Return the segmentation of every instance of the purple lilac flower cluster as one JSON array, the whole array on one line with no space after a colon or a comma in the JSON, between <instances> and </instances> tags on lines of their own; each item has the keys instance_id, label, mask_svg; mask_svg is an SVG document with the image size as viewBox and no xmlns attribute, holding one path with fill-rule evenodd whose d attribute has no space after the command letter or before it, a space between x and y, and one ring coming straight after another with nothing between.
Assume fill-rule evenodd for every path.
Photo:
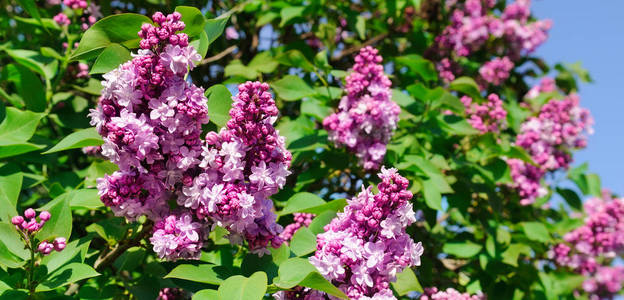
<instances>
[{"instance_id":1,"label":"purple lilac flower cluster","mask_svg":"<svg viewBox=\"0 0 624 300\"><path fill-rule=\"evenodd\" d=\"M509 77L510 73L514 66L514 63L507 57L500 58L496 57L496 58L483 64L479 70L482 79L486 82L497 86L501 84Z\"/></svg>"},{"instance_id":2,"label":"purple lilac flower cluster","mask_svg":"<svg viewBox=\"0 0 624 300\"><path fill-rule=\"evenodd\" d=\"M610 262L617 256L624 253L624 199L611 197L610 193L604 191L602 197L597 197L590 199L584 203L584 209L587 214L584 225L568 233L564 237L565 243L561 243L553 247L549 252L549 257L559 265L570 268L587 277L582 287L590 295L590 299L610 299L621 290L624 283L624 266L610 266Z\"/></svg>"},{"instance_id":3,"label":"purple lilac flower cluster","mask_svg":"<svg viewBox=\"0 0 624 300\"><path fill-rule=\"evenodd\" d=\"M552 99L542 107L538 116L527 119L522 125L515 144L528 151L537 166L530 165L518 160L510 159L509 163L514 183L512 187L517 188L522 198L520 204L527 205L533 203L537 197L545 195L545 190L539 188L541 178L546 172L568 167L571 162L570 150L584 148L587 144L587 134L591 134L593 120L588 110L579 106L579 97L574 93L562 100Z\"/></svg>"},{"instance_id":4,"label":"purple lilac flower cluster","mask_svg":"<svg viewBox=\"0 0 624 300\"><path fill-rule=\"evenodd\" d=\"M488 41L493 41L494 48L493 52L502 57L486 63L480 70L481 75L485 81L497 85L508 77L510 71L513 67L513 61L517 60L522 56L532 52L547 39L547 32L551 26L551 20L544 20L530 21L530 0L518 0L508 5L499 16L488 12L494 8L496 1L467 0L461 3L457 1L447 1L447 9L452 12L451 17L451 24L439 35L435 39L434 46L429 49L428 53L436 57L436 64L442 79L446 82L452 81L458 74L458 68L453 64L457 57L464 57L488 46Z\"/></svg>"},{"instance_id":5,"label":"purple lilac flower cluster","mask_svg":"<svg viewBox=\"0 0 624 300\"><path fill-rule=\"evenodd\" d=\"M453 288L449 288L444 291L439 291L438 288L433 287L431 288L425 288L423 294L418 300L485 300L486 296L480 293L473 295L468 294L470 293L461 293L454 289Z\"/></svg>"},{"instance_id":6,"label":"purple lilac flower cluster","mask_svg":"<svg viewBox=\"0 0 624 300\"><path fill-rule=\"evenodd\" d=\"M201 125L208 122L206 99L202 89L186 82L184 77L201 57L189 44L185 34L174 34L185 27L178 12L165 17L162 13L154 13L153 20L159 27L145 23L138 35L144 37L138 54L130 61L104 75L103 90L97 108L90 112L91 124L95 126L105 142L101 147L101 154L119 166L118 171L97 180L100 198L118 216L123 216L131 220L144 215L158 223L152 243L162 245L164 239L171 242L156 251L162 257L173 259L177 257L195 257L201 247L201 233L199 228L184 215L171 214L166 201L181 187L180 181L197 173L201 148ZM146 37L151 43L144 43Z\"/></svg>"},{"instance_id":7,"label":"purple lilac flower cluster","mask_svg":"<svg viewBox=\"0 0 624 300\"><path fill-rule=\"evenodd\" d=\"M503 101L495 94L490 94L488 97L488 102L481 104L475 103L469 96L463 96L460 100L464 105L466 110L467 120L473 127L483 133L491 132L498 133L500 129L507 125L505 121L507 114L506 110L502 107Z\"/></svg>"},{"instance_id":8,"label":"purple lilac flower cluster","mask_svg":"<svg viewBox=\"0 0 624 300\"><path fill-rule=\"evenodd\" d=\"M519 58L521 54L527 54L532 52L547 39L547 32L551 26L551 20L529 21L530 13L530 0L518 0L508 5L503 11L500 17L493 14L488 14L488 10L492 9L496 1L487 1L483 4L481 0L467 0L461 5L457 3L452 5L451 24L444 30L442 34L436 37L436 48L444 53L450 54L451 52L458 56L466 56L482 48L489 38L501 39L508 45L499 48L507 53L501 53L515 59Z\"/></svg>"},{"instance_id":9,"label":"purple lilac flower cluster","mask_svg":"<svg viewBox=\"0 0 624 300\"><path fill-rule=\"evenodd\" d=\"M293 216L294 222L286 226L280 235L281 239L285 242L290 241L293 236L300 228L309 226L315 216L314 214L308 213L294 213Z\"/></svg>"},{"instance_id":10,"label":"purple lilac flower cluster","mask_svg":"<svg viewBox=\"0 0 624 300\"><path fill-rule=\"evenodd\" d=\"M239 92L234 101L227 126L218 133L212 132L207 135L201 154L203 158L198 164L202 171L192 180L184 180L184 187L178 198L178 204L194 210L199 219L211 220L216 225L224 227L230 231L229 239L235 243L246 240L252 252L260 254L269 253L266 248L270 242L273 247L279 247L282 241L279 235L283 228L276 222L276 216L273 212L273 204L269 197L283 187L290 172L289 168L292 155L285 147L284 139L273 125L279 113L267 83L247 82L239 86Z\"/></svg>"},{"instance_id":11,"label":"purple lilac flower cluster","mask_svg":"<svg viewBox=\"0 0 624 300\"><path fill-rule=\"evenodd\" d=\"M351 299L395 299L388 285L404 268L419 265L423 249L421 243L415 243L405 231L406 227L417 220L410 201L412 194L408 189L409 181L398 174L396 169L386 169L382 167L379 176L382 182L378 184L379 193L373 196L372 187L364 188L358 196L350 200L342 212L325 227L325 232L317 236L317 250L310 261L324 277L336 285Z\"/></svg>"},{"instance_id":12,"label":"purple lilac flower cluster","mask_svg":"<svg viewBox=\"0 0 624 300\"><path fill-rule=\"evenodd\" d=\"M329 140L339 147L344 146L350 151L356 153L362 166L368 170L377 170L383 161L386 151L386 145L389 141L398 122L398 116L400 112L399 106L391 100L390 81L383 71L382 58L376 49L369 46L360 50L359 54L355 58L355 63L352 73L346 77L346 87L347 95L341 99L337 112L325 118L323 122L324 127L329 133Z\"/></svg>"},{"instance_id":13,"label":"purple lilac flower cluster","mask_svg":"<svg viewBox=\"0 0 624 300\"><path fill-rule=\"evenodd\" d=\"M154 250L161 259L165 258L169 260L173 260L181 258L186 259L198 259L200 254L200 250L203 244L203 237L201 233L202 226L200 223L193 221L193 217L188 213L184 213L179 216L174 215L170 215L155 224L153 236L150 239Z\"/></svg>"},{"instance_id":14,"label":"purple lilac flower cluster","mask_svg":"<svg viewBox=\"0 0 624 300\"><path fill-rule=\"evenodd\" d=\"M555 80L549 77L545 77L540 80L540 83L534 86L529 90L525 96L526 99L533 99L539 96L540 93L547 93L556 91L556 85Z\"/></svg>"},{"instance_id":15,"label":"purple lilac flower cluster","mask_svg":"<svg viewBox=\"0 0 624 300\"><path fill-rule=\"evenodd\" d=\"M66 239L63 237L58 237L51 241L44 240L40 242L36 249L34 248L33 241L34 236L45 224L51 218L51 214L47 211L42 211L39 215L39 221L37 221L37 215L35 209L29 208L24 212L24 216L15 216L11 219L11 223L13 224L20 234L20 238L27 244L27 247L31 247L31 250L36 251L44 255L48 255L54 250L60 253L66 246Z\"/></svg>"}]
</instances>

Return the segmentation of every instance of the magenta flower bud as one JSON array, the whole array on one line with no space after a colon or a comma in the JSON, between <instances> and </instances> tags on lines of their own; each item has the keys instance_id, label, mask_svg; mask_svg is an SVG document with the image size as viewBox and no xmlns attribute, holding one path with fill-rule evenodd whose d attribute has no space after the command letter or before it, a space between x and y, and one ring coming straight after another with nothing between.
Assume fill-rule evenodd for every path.
<instances>
[{"instance_id":1,"label":"magenta flower bud","mask_svg":"<svg viewBox=\"0 0 624 300\"><path fill-rule=\"evenodd\" d=\"M29 208L25 211L24 216L29 219L35 218L36 214L35 210L31 208Z\"/></svg>"},{"instance_id":2,"label":"magenta flower bud","mask_svg":"<svg viewBox=\"0 0 624 300\"><path fill-rule=\"evenodd\" d=\"M51 214L47 211L42 211L39 216L39 217L41 220L41 221L45 222L49 220L51 216Z\"/></svg>"},{"instance_id":3,"label":"magenta flower bud","mask_svg":"<svg viewBox=\"0 0 624 300\"><path fill-rule=\"evenodd\" d=\"M11 220L12 224L16 225L17 226L21 225L24 221L24 218L21 216L14 216Z\"/></svg>"},{"instance_id":4,"label":"magenta flower bud","mask_svg":"<svg viewBox=\"0 0 624 300\"><path fill-rule=\"evenodd\" d=\"M54 249L59 252L63 250L66 246L66 239L63 237L58 237L53 241Z\"/></svg>"}]
</instances>

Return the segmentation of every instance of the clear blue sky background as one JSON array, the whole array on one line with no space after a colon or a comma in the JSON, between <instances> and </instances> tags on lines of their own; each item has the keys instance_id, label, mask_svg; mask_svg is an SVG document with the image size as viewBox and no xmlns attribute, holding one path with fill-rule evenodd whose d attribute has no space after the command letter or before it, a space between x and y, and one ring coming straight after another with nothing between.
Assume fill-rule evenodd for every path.
<instances>
[{"instance_id":1,"label":"clear blue sky background","mask_svg":"<svg viewBox=\"0 0 624 300\"><path fill-rule=\"evenodd\" d=\"M574 166L588 161L590 171L600 174L602 181L602 186L621 196L624 196L624 181L622 174L624 166L624 82L624 19L621 14L624 9L624 0L532 0L532 13L540 19L548 18L554 21L549 40L538 49L536 55L543 58L551 65L558 62L566 62L570 63L581 61L584 68L588 70L595 82L580 85L581 105L590 109L595 120L594 128L595 132L589 139L588 148L576 152Z\"/></svg>"}]
</instances>

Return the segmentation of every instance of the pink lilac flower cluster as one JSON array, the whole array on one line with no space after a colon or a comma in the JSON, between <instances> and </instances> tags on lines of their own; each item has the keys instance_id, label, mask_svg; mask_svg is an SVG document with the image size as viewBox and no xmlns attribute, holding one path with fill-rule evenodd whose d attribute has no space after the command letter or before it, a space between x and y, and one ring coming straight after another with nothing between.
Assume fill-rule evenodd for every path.
<instances>
[{"instance_id":1,"label":"pink lilac flower cluster","mask_svg":"<svg viewBox=\"0 0 624 300\"><path fill-rule=\"evenodd\" d=\"M510 73L514 66L514 63L507 57L499 58L497 57L492 60L487 62L483 64L479 70L479 75L480 73L482 79L486 82L497 86L501 84L509 77Z\"/></svg>"},{"instance_id":2,"label":"pink lilac flower cluster","mask_svg":"<svg viewBox=\"0 0 624 300\"><path fill-rule=\"evenodd\" d=\"M60 253L66 246L66 239L63 237L58 237L51 241L44 240L40 242L36 249L32 244L34 235L40 230L51 217L51 214L47 211L42 211L39 215L39 221L37 221L37 215L35 209L29 208L24 212L24 216L15 216L11 219L11 223L13 224L20 234L21 239L26 243L28 247L33 247L32 250L40 253L43 255L48 255L54 250Z\"/></svg>"},{"instance_id":3,"label":"pink lilac flower cluster","mask_svg":"<svg viewBox=\"0 0 624 300\"><path fill-rule=\"evenodd\" d=\"M325 232L317 236L317 249L310 261L324 277L336 285L351 299L395 299L389 285L404 268L420 265L420 257L424 251L420 242L415 243L404 229L417 220L410 201L412 194L408 189L409 181L398 174L397 170L382 167L378 187L379 193L372 195L372 187L364 188L358 196L350 200L342 212L325 227Z\"/></svg>"},{"instance_id":4,"label":"pink lilac flower cluster","mask_svg":"<svg viewBox=\"0 0 624 300\"><path fill-rule=\"evenodd\" d=\"M188 294L183 290L178 288L164 288L159 291L159 296L158 294L157 300L177 300L188 299L190 298Z\"/></svg>"},{"instance_id":5,"label":"pink lilac flower cluster","mask_svg":"<svg viewBox=\"0 0 624 300\"><path fill-rule=\"evenodd\" d=\"M470 293L461 293L453 288L449 288L444 291L439 291L438 288L433 287L431 288L425 288L423 294L418 300L485 300L486 296L480 293L473 295L468 294Z\"/></svg>"},{"instance_id":6,"label":"pink lilac flower cluster","mask_svg":"<svg viewBox=\"0 0 624 300\"><path fill-rule=\"evenodd\" d=\"M513 59L517 59L523 54L527 54L532 52L547 39L547 32L551 26L551 20L529 21L530 13L530 0L518 0L508 5L499 17L493 14L488 14L488 10L492 9L496 1L487 1L484 6L481 0L466 0L463 5L455 4L452 9L451 24L444 30L442 34L436 37L436 47L444 53L451 52L458 56L466 56L482 48L490 38L501 39L508 45L499 48L507 53L500 54L509 55Z\"/></svg>"},{"instance_id":7,"label":"pink lilac flower cluster","mask_svg":"<svg viewBox=\"0 0 624 300\"><path fill-rule=\"evenodd\" d=\"M164 222L161 229L157 225L153 243L158 246L175 237L176 241L166 245L158 254L169 259L180 257L195 257L201 245L201 239L184 240L174 229L183 226L186 237L201 235L201 230L185 217L170 213L167 202L171 196L181 189L181 181L198 173L202 146L200 127L208 122L207 107L203 89L187 82L184 78L190 68L201 58L192 47L180 42L189 39L174 32L185 27L180 21L181 16L178 12L166 17L161 13L155 13L153 19L158 27L146 23L139 34L151 38L158 38L157 43L141 43L143 47L131 61L104 75L102 95L96 108L90 111L91 123L105 139L100 152L120 167L118 171L97 180L101 200L118 216L123 216L131 220L144 215L156 222ZM157 36L145 35L157 31ZM175 40L177 44L170 44L170 40Z\"/></svg>"},{"instance_id":8,"label":"pink lilac flower cluster","mask_svg":"<svg viewBox=\"0 0 624 300\"><path fill-rule=\"evenodd\" d=\"M530 21L530 0L518 0L508 5L499 16L490 12L497 1L467 0L461 4L456 1L447 1L447 7L451 12L451 24L439 35L435 39L434 46L429 49L428 53L438 61L437 65L442 79L447 82L459 74L450 68L450 62L443 59L452 61L459 57L464 57L487 47L489 40L494 43L493 53L502 57L486 63L480 70L481 75L490 83L499 82L507 77L513 65L512 61L518 60L522 56L532 52L547 39L547 32L551 26L551 20L544 20Z\"/></svg>"},{"instance_id":9,"label":"pink lilac flower cluster","mask_svg":"<svg viewBox=\"0 0 624 300\"><path fill-rule=\"evenodd\" d=\"M456 64L449 59L447 58L443 58L438 62L436 64L436 68L438 72L439 76L444 82L448 83L454 80L456 75L454 74L459 73L457 69Z\"/></svg>"},{"instance_id":10,"label":"pink lilac flower cluster","mask_svg":"<svg viewBox=\"0 0 624 300\"><path fill-rule=\"evenodd\" d=\"M230 112L230 119L225 127L218 134L214 132L208 133L201 154L203 158L199 163L202 172L191 180L184 180L184 187L178 198L178 204L193 210L200 219L212 220L213 224L226 228L230 231L229 239L235 243L246 240L251 251L260 254L270 254L266 248L270 242L273 247L279 247L282 241L279 235L283 228L276 221L276 216L273 212L273 203L269 197L283 187L290 172L289 168L292 157L291 153L286 149L284 139L273 125L279 112L266 83L248 82L239 85L239 94L233 98L234 102Z\"/></svg>"},{"instance_id":11,"label":"pink lilac flower cluster","mask_svg":"<svg viewBox=\"0 0 624 300\"><path fill-rule=\"evenodd\" d=\"M70 8L75 10L79 9L83 9L87 8L88 4L87 1L83 0L64 0L63 3L66 6Z\"/></svg>"},{"instance_id":12,"label":"pink lilac flower cluster","mask_svg":"<svg viewBox=\"0 0 624 300\"><path fill-rule=\"evenodd\" d=\"M537 166L530 165L518 160L508 160L514 182L513 187L519 190L522 205L528 205L534 202L536 198L545 195L545 190L538 188L541 179L546 172L568 167L571 162L570 150L584 148L587 144L587 134L591 134L593 120L588 110L579 106L579 97L575 94L570 94L562 100L552 99L541 108L538 116L528 118L522 125L515 144L526 150ZM550 89L547 81L545 87Z\"/></svg>"},{"instance_id":13,"label":"pink lilac flower cluster","mask_svg":"<svg viewBox=\"0 0 624 300\"><path fill-rule=\"evenodd\" d=\"M386 145L389 141L398 122L400 110L399 106L391 100L390 81L383 71L382 58L376 49L369 46L360 50L360 53L356 56L353 71L346 79L346 87L347 95L341 99L337 112L325 118L323 122L324 127L329 133L329 140L339 147L344 146L350 151L356 153L362 166L368 170L377 170L383 161L386 151Z\"/></svg>"},{"instance_id":14,"label":"pink lilac flower cluster","mask_svg":"<svg viewBox=\"0 0 624 300\"><path fill-rule=\"evenodd\" d=\"M488 97L488 102L481 104L475 103L469 96L463 96L460 100L464 105L466 110L467 120L473 127L483 133L491 132L498 133L506 124L505 119L506 121L507 111L502 107L503 101L495 94L490 94Z\"/></svg>"},{"instance_id":15,"label":"pink lilac flower cluster","mask_svg":"<svg viewBox=\"0 0 624 300\"><path fill-rule=\"evenodd\" d=\"M185 213L178 216L174 215L170 215L155 224L153 235L150 239L153 246L154 251L161 259L165 258L169 260L181 259L198 259L200 254L200 250L203 244L203 235L201 231L202 227L200 223L193 221L193 216L189 213Z\"/></svg>"},{"instance_id":16,"label":"pink lilac flower cluster","mask_svg":"<svg viewBox=\"0 0 624 300\"><path fill-rule=\"evenodd\" d=\"M293 236L300 228L309 226L315 216L314 214L308 213L294 213L293 216L294 222L286 226L280 235L281 239L285 242L290 241Z\"/></svg>"},{"instance_id":17,"label":"pink lilac flower cluster","mask_svg":"<svg viewBox=\"0 0 624 300\"><path fill-rule=\"evenodd\" d=\"M559 265L570 268L587 277L582 287L590 295L590 299L611 299L616 293L620 291L624 282L624 267L608 265L615 257L624 253L624 198L612 198L609 192L605 191L602 197L597 197L590 199L584 203L584 209L587 215L585 219L584 225L564 235L564 242L553 247L549 252L549 257Z\"/></svg>"},{"instance_id":18,"label":"pink lilac flower cluster","mask_svg":"<svg viewBox=\"0 0 624 300\"><path fill-rule=\"evenodd\" d=\"M102 15L99 8L93 1L89 4L84 0L64 0L63 3L66 7L73 10L78 15L80 15L79 19L82 23L81 24L81 29L86 30L98 20ZM53 17L53 20L61 26L66 25L70 25L71 22L67 15L61 12ZM57 1L48 1L48 4L53 5L57 5L62 2L59 0Z\"/></svg>"}]
</instances>

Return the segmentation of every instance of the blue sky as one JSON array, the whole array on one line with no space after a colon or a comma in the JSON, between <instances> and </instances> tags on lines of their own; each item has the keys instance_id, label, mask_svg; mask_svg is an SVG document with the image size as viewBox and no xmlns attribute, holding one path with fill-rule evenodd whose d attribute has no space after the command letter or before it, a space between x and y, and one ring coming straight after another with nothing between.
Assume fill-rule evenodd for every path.
<instances>
[{"instance_id":1,"label":"blue sky","mask_svg":"<svg viewBox=\"0 0 624 300\"><path fill-rule=\"evenodd\" d=\"M543 58L551 65L558 62L574 63L580 60L595 82L580 85L581 105L590 109L595 120L594 128L595 132L589 139L588 147L575 153L575 166L587 161L591 172L600 174L603 186L620 195L624 195L624 181L620 173L624 171L624 157L622 149L624 145L624 98L623 94L624 82L624 22L621 13L624 9L624 0L602 0L598 1L576 0L533 0L532 13L540 19L548 18L554 21L549 40L537 50L536 55Z\"/></svg>"}]
</instances>

